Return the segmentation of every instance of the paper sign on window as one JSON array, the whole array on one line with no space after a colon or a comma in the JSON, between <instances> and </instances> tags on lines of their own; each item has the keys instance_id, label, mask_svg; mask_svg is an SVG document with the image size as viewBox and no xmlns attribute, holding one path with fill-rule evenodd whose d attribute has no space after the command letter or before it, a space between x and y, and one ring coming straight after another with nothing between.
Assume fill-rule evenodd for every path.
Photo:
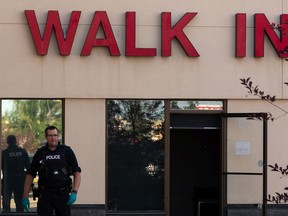
<instances>
[{"instance_id":1,"label":"paper sign on window","mask_svg":"<svg viewBox=\"0 0 288 216\"><path fill-rule=\"evenodd\" d=\"M250 142L240 141L238 142L236 142L236 155L250 155L251 151L250 144Z\"/></svg>"}]
</instances>

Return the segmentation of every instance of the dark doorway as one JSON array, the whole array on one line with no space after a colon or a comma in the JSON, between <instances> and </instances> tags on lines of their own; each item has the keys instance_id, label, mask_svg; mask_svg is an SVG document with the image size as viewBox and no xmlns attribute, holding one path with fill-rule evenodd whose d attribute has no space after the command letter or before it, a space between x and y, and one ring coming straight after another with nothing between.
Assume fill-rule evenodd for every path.
<instances>
[{"instance_id":1,"label":"dark doorway","mask_svg":"<svg viewBox=\"0 0 288 216\"><path fill-rule=\"evenodd\" d=\"M205 129L205 127L194 127L193 123L189 128L187 123L184 127L179 127L180 125L179 121L176 121L179 123L177 127L171 127L170 134L170 216L218 216L220 211L219 209L220 203L220 139L220 129L216 127L207 127L210 129ZM186 115L186 121L188 116L193 117L190 115Z\"/></svg>"}]
</instances>

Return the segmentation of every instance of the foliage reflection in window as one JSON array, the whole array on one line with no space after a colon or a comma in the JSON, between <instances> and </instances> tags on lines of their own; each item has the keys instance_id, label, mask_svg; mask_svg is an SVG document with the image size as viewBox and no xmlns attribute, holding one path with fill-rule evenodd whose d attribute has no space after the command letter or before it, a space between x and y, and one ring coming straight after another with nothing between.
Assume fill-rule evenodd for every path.
<instances>
[{"instance_id":1,"label":"foliage reflection in window","mask_svg":"<svg viewBox=\"0 0 288 216\"><path fill-rule=\"evenodd\" d=\"M107 112L108 142L108 210L163 210L164 191L163 187L164 179L163 180L164 172L164 102L156 100L110 100L107 102L108 108Z\"/></svg>"},{"instance_id":2,"label":"foliage reflection in window","mask_svg":"<svg viewBox=\"0 0 288 216\"><path fill-rule=\"evenodd\" d=\"M2 112L2 123L1 150L4 150L8 148L7 141L7 135L14 135L16 138L16 144L21 148L25 149L29 156L30 162L37 149L45 143L45 138L44 131L47 125L55 125L62 132L62 100L2 100L1 104ZM26 168L20 163L27 157L23 157L24 153L12 147L7 150L2 159L2 200L2 211L9 212L23 212L21 201L23 192L19 191L23 188L25 174L22 170ZM36 204L37 200L32 199L32 193L30 193L30 197L31 211L36 211ZM10 199L11 190L14 190L11 201ZM37 178L35 178L34 185L37 185ZM14 202L18 203L16 210ZM21 196L19 202L19 194ZM18 156L21 155L22 159ZM17 181L14 179L17 177Z\"/></svg>"},{"instance_id":3,"label":"foliage reflection in window","mask_svg":"<svg viewBox=\"0 0 288 216\"><path fill-rule=\"evenodd\" d=\"M170 102L170 108L173 110L223 110L223 101L174 101L174 100Z\"/></svg>"},{"instance_id":4,"label":"foliage reflection in window","mask_svg":"<svg viewBox=\"0 0 288 216\"><path fill-rule=\"evenodd\" d=\"M30 153L34 153L37 149L45 140L44 131L47 125L55 125L61 132L62 128L62 100L2 100L2 144L6 143L6 139L7 135L12 134L16 136L18 141L19 145L24 148Z\"/></svg>"}]
</instances>

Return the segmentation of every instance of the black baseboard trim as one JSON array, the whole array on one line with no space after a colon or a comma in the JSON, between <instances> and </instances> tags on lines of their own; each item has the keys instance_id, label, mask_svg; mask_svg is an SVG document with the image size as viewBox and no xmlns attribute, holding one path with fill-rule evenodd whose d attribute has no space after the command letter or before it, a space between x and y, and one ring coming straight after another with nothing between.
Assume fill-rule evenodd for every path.
<instances>
[{"instance_id":1,"label":"black baseboard trim","mask_svg":"<svg viewBox=\"0 0 288 216\"><path fill-rule=\"evenodd\" d=\"M71 216L105 216L105 214L106 206L103 204L84 204L80 205L76 204L71 206Z\"/></svg>"},{"instance_id":2,"label":"black baseboard trim","mask_svg":"<svg viewBox=\"0 0 288 216\"><path fill-rule=\"evenodd\" d=\"M165 212L161 211L106 211L106 216L166 216L167 214Z\"/></svg>"},{"instance_id":3,"label":"black baseboard trim","mask_svg":"<svg viewBox=\"0 0 288 216\"><path fill-rule=\"evenodd\" d=\"M106 208L104 204L75 204L71 206L71 216L77 215L82 216L104 216L105 214L105 208ZM15 213L17 212L1 212L0 215L3 216L36 216L38 215L36 211L36 210L32 212Z\"/></svg>"},{"instance_id":4,"label":"black baseboard trim","mask_svg":"<svg viewBox=\"0 0 288 216\"><path fill-rule=\"evenodd\" d=\"M105 210L106 207L105 204L73 204L71 207L72 210L77 209L98 209Z\"/></svg>"},{"instance_id":5,"label":"black baseboard trim","mask_svg":"<svg viewBox=\"0 0 288 216\"><path fill-rule=\"evenodd\" d=\"M227 216L257 216L262 215L263 211L262 206L261 204L244 204L238 205L234 204L232 205L228 205L227 208ZM287 216L288 214L288 205L286 204L268 204L267 207L267 214L270 216Z\"/></svg>"}]
</instances>

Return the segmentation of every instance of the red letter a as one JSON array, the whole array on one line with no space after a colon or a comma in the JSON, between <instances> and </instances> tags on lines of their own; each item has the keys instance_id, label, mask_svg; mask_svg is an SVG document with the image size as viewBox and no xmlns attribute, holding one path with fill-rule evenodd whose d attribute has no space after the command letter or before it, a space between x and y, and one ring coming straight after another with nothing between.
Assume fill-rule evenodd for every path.
<instances>
[{"instance_id":1,"label":"red letter a","mask_svg":"<svg viewBox=\"0 0 288 216\"><path fill-rule=\"evenodd\" d=\"M92 48L95 46L105 46L109 47L110 55L115 56L120 56L120 52L116 41L106 12L104 11L96 11L92 22L84 45L82 49L81 55L83 56L87 56L91 54ZM101 23L106 39L96 39L96 36Z\"/></svg>"},{"instance_id":2,"label":"red letter a","mask_svg":"<svg viewBox=\"0 0 288 216\"><path fill-rule=\"evenodd\" d=\"M29 26L33 39L36 49L38 55L46 55L48 51L52 30L54 28L56 35L57 42L60 55L65 56L70 54L72 46L78 25L81 13L80 11L73 11L71 15L70 21L67 32L66 38L64 38L61 24L58 11L49 11L48 14L43 39L41 35L36 17L34 10L25 10L25 13Z\"/></svg>"}]
</instances>

